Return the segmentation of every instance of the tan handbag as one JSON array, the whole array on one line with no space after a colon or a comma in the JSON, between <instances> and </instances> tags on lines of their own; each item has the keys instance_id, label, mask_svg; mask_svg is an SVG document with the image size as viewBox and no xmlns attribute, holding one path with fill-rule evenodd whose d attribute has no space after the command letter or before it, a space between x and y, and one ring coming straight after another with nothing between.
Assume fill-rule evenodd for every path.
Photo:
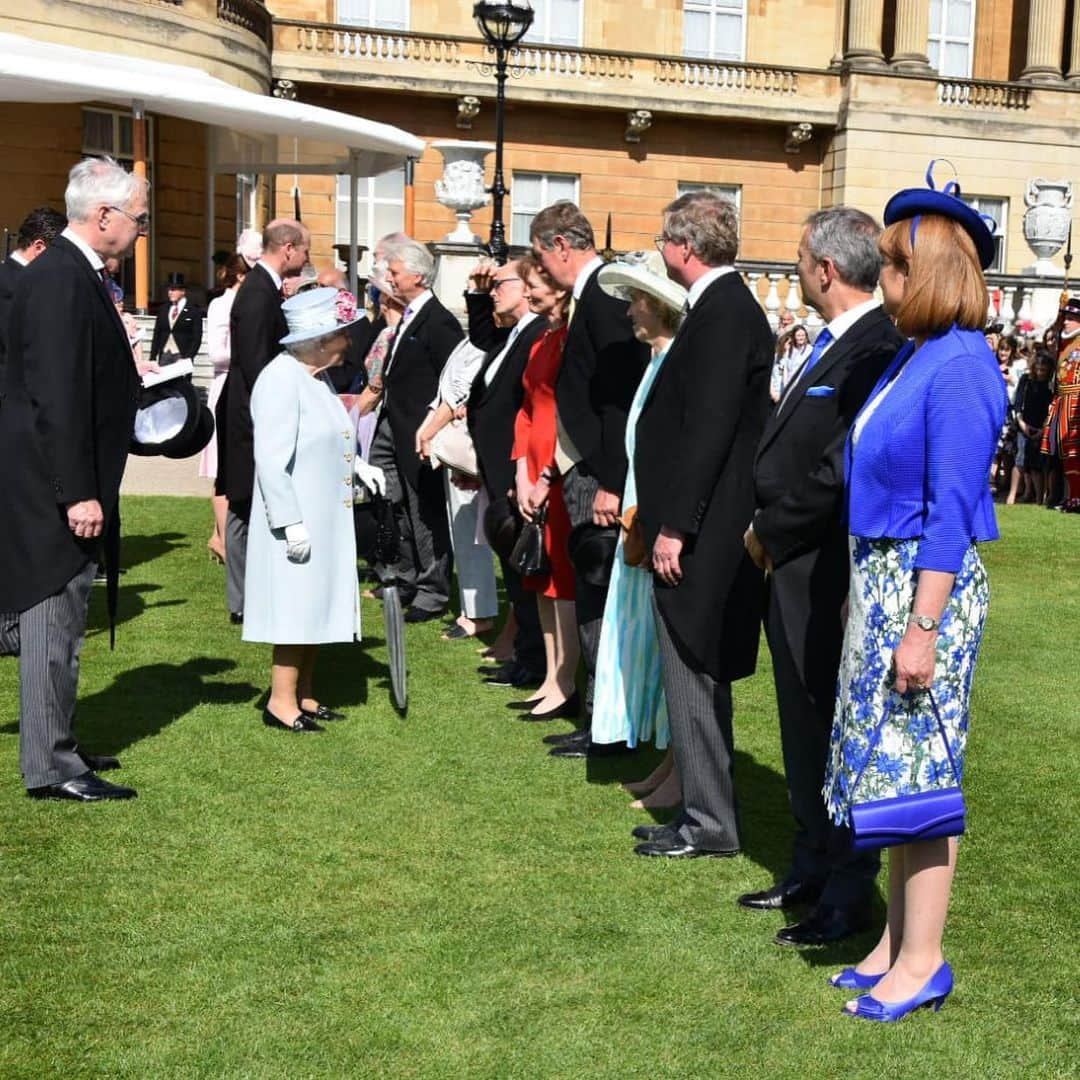
<instances>
[{"instance_id":1,"label":"tan handbag","mask_svg":"<svg viewBox=\"0 0 1080 1080\"><path fill-rule=\"evenodd\" d=\"M454 420L439 430L431 440L431 455L437 461L459 472L476 479L479 472L476 453L466 422L462 420Z\"/></svg>"},{"instance_id":2,"label":"tan handbag","mask_svg":"<svg viewBox=\"0 0 1080 1080\"><path fill-rule=\"evenodd\" d=\"M627 507L619 520L623 531L623 560L626 565L636 567L641 566L647 562L648 553L646 547L643 531L637 512L637 506Z\"/></svg>"}]
</instances>

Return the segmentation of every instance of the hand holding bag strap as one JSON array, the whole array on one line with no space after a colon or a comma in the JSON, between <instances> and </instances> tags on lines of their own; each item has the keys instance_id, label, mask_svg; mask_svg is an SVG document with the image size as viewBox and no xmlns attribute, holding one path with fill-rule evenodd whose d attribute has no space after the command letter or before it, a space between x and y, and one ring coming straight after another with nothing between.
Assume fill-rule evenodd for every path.
<instances>
[{"instance_id":1,"label":"hand holding bag strap","mask_svg":"<svg viewBox=\"0 0 1080 1080\"><path fill-rule=\"evenodd\" d=\"M960 777L934 696L930 689L925 689L926 693L930 702L940 734L942 738L956 785L960 786ZM888 717L887 714L876 726L870 741L866 758L856 777L851 789L851 799L854 804L857 789L875 751Z\"/></svg>"}]
</instances>

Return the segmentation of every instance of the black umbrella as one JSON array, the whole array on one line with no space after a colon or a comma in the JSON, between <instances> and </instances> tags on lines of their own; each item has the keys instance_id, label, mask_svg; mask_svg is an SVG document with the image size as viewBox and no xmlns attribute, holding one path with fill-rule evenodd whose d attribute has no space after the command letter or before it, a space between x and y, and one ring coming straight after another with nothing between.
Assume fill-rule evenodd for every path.
<instances>
[{"instance_id":1,"label":"black umbrella","mask_svg":"<svg viewBox=\"0 0 1080 1080\"><path fill-rule=\"evenodd\" d=\"M387 584L382 587L385 637L388 653L393 699L398 709L404 712L407 708L407 674L404 635L404 622L401 602L396 585Z\"/></svg>"}]
</instances>

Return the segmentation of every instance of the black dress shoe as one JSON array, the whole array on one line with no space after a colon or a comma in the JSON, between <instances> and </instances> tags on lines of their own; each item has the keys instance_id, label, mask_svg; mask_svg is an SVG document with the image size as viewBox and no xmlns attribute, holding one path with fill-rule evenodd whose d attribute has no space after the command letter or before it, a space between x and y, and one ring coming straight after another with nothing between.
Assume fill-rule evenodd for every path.
<instances>
[{"instance_id":1,"label":"black dress shoe","mask_svg":"<svg viewBox=\"0 0 1080 1080\"><path fill-rule=\"evenodd\" d=\"M96 776L91 770L79 776L62 782L28 790L28 795L33 798L44 799L61 799L88 802L111 800L129 799L137 797L137 792L133 789L112 784Z\"/></svg>"},{"instance_id":2,"label":"black dress shoe","mask_svg":"<svg viewBox=\"0 0 1080 1080\"><path fill-rule=\"evenodd\" d=\"M650 841L662 836L666 833L675 833L679 827L677 823L673 823L664 824L640 825L634 827L631 831L631 835L636 838L642 840Z\"/></svg>"},{"instance_id":3,"label":"black dress shoe","mask_svg":"<svg viewBox=\"0 0 1080 1080\"><path fill-rule=\"evenodd\" d=\"M109 755L98 755L78 750L77 754L89 770L95 773L119 769L122 765L116 757Z\"/></svg>"},{"instance_id":4,"label":"black dress shoe","mask_svg":"<svg viewBox=\"0 0 1080 1080\"><path fill-rule=\"evenodd\" d=\"M296 719L291 722L285 722L276 717L267 707L263 712L262 716L264 724L270 727L295 733L321 732L326 730L320 725L308 714L301 711Z\"/></svg>"},{"instance_id":5,"label":"black dress shoe","mask_svg":"<svg viewBox=\"0 0 1080 1080\"><path fill-rule=\"evenodd\" d=\"M535 699L507 702L504 706L508 709L518 711L526 710L526 711L534 709L542 699L537 698Z\"/></svg>"},{"instance_id":6,"label":"black dress shoe","mask_svg":"<svg viewBox=\"0 0 1080 1080\"><path fill-rule=\"evenodd\" d=\"M243 613L230 613L229 619L231 624L236 625L242 625L243 621Z\"/></svg>"},{"instance_id":7,"label":"black dress shoe","mask_svg":"<svg viewBox=\"0 0 1080 1080\"><path fill-rule=\"evenodd\" d=\"M571 745L575 743L587 744L590 740L591 734L590 727L576 729L569 732L548 734L541 739L544 744L558 746Z\"/></svg>"},{"instance_id":8,"label":"black dress shoe","mask_svg":"<svg viewBox=\"0 0 1080 1080\"><path fill-rule=\"evenodd\" d=\"M774 939L777 944L798 947L827 945L842 940L859 932L867 927L870 921L868 912L864 908L839 907L818 905L804 920L779 930Z\"/></svg>"},{"instance_id":9,"label":"black dress shoe","mask_svg":"<svg viewBox=\"0 0 1080 1080\"><path fill-rule=\"evenodd\" d=\"M539 687L543 681L544 676L514 663L500 668L500 673L484 679L485 685L497 688L503 688L507 687L521 689Z\"/></svg>"},{"instance_id":10,"label":"black dress shoe","mask_svg":"<svg viewBox=\"0 0 1080 1080\"><path fill-rule=\"evenodd\" d=\"M405 613L403 617L403 622L413 624L426 622L441 619L445 614L445 609L439 610L433 610L423 609L412 606Z\"/></svg>"},{"instance_id":11,"label":"black dress shoe","mask_svg":"<svg viewBox=\"0 0 1080 1080\"><path fill-rule=\"evenodd\" d=\"M787 878L768 889L758 892L744 894L738 897L737 902L740 906L750 909L768 911L816 903L822 893L822 884L804 881L792 878Z\"/></svg>"},{"instance_id":12,"label":"black dress shoe","mask_svg":"<svg viewBox=\"0 0 1080 1080\"><path fill-rule=\"evenodd\" d=\"M321 703L315 710L301 710L304 715L312 719L327 721L340 721L346 719L346 714L330 709Z\"/></svg>"},{"instance_id":13,"label":"black dress shoe","mask_svg":"<svg viewBox=\"0 0 1080 1080\"><path fill-rule=\"evenodd\" d=\"M732 857L739 854L739 849L725 850L707 849L684 840L675 830L670 833L665 833L637 845L634 849L635 853L642 856L681 859L704 857Z\"/></svg>"},{"instance_id":14,"label":"black dress shoe","mask_svg":"<svg viewBox=\"0 0 1080 1080\"><path fill-rule=\"evenodd\" d=\"M577 719L580 713L580 694L576 691L555 708L538 713L534 712L527 712L517 718L520 720L535 722L551 721L557 719Z\"/></svg>"},{"instance_id":15,"label":"black dress shoe","mask_svg":"<svg viewBox=\"0 0 1080 1080\"><path fill-rule=\"evenodd\" d=\"M600 759L618 756L634 752L625 742L621 742L610 744L599 744L594 742L590 739L557 745L549 752L549 756L561 758L594 759Z\"/></svg>"}]
</instances>

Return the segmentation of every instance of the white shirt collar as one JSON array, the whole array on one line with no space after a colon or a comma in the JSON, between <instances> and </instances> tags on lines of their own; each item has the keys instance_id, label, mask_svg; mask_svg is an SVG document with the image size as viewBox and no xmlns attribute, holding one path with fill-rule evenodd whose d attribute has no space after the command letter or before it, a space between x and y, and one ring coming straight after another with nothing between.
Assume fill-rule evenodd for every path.
<instances>
[{"instance_id":1,"label":"white shirt collar","mask_svg":"<svg viewBox=\"0 0 1080 1080\"><path fill-rule=\"evenodd\" d=\"M80 250L95 272L100 272L104 267L104 261L86 242L69 227L63 230L61 235Z\"/></svg>"},{"instance_id":2,"label":"white shirt collar","mask_svg":"<svg viewBox=\"0 0 1080 1080\"><path fill-rule=\"evenodd\" d=\"M486 369L484 375L485 385L490 386L520 332L539 316L534 312L528 311L513 327L505 344Z\"/></svg>"},{"instance_id":3,"label":"white shirt collar","mask_svg":"<svg viewBox=\"0 0 1080 1080\"><path fill-rule=\"evenodd\" d=\"M414 317L419 311L435 294L429 289L423 292L406 304L406 309L410 311L410 318Z\"/></svg>"},{"instance_id":4,"label":"white shirt collar","mask_svg":"<svg viewBox=\"0 0 1080 1080\"><path fill-rule=\"evenodd\" d=\"M183 310L186 305L186 296L178 300L175 305L174 305L170 305L170 309L173 306L177 307L177 313Z\"/></svg>"},{"instance_id":5,"label":"white shirt collar","mask_svg":"<svg viewBox=\"0 0 1080 1080\"><path fill-rule=\"evenodd\" d=\"M712 268L695 281L688 291L687 303L689 307L693 308L704 292L713 282L726 275L735 272L735 268L729 265Z\"/></svg>"},{"instance_id":6,"label":"white shirt collar","mask_svg":"<svg viewBox=\"0 0 1080 1080\"><path fill-rule=\"evenodd\" d=\"M599 270L604 265L604 261L598 254L586 264L579 272L575 281L572 292L575 301L580 300L582 293L592 274Z\"/></svg>"},{"instance_id":7,"label":"white shirt collar","mask_svg":"<svg viewBox=\"0 0 1080 1080\"><path fill-rule=\"evenodd\" d=\"M29 261L18 252L13 250L9 255L8 258L19 265L25 267L29 265Z\"/></svg>"},{"instance_id":8,"label":"white shirt collar","mask_svg":"<svg viewBox=\"0 0 1080 1080\"><path fill-rule=\"evenodd\" d=\"M859 320L866 314L880 307L882 301L872 297L867 300L840 314L829 323L826 328L832 336L833 342L837 340Z\"/></svg>"},{"instance_id":9,"label":"white shirt collar","mask_svg":"<svg viewBox=\"0 0 1080 1080\"><path fill-rule=\"evenodd\" d=\"M259 259L256 265L261 266L266 273L270 276L273 282L279 291L282 289L282 279L278 272L263 259Z\"/></svg>"}]
</instances>

